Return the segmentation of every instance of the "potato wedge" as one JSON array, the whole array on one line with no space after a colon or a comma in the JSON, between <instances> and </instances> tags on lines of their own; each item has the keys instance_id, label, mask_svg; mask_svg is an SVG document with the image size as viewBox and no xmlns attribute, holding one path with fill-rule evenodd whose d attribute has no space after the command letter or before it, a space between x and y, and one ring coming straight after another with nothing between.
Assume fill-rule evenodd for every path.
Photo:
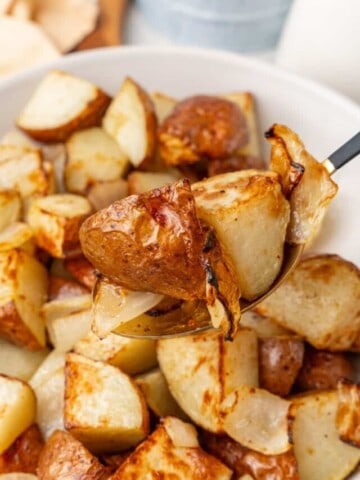
<instances>
[{"instance_id":1,"label":"potato wedge","mask_svg":"<svg viewBox=\"0 0 360 480\"><path fill-rule=\"evenodd\" d=\"M40 310L47 297L47 272L43 265L37 260L22 250L12 250L4 253L0 253L0 335L14 343L30 350L39 350L45 347L45 328Z\"/></svg>"},{"instance_id":2,"label":"potato wedge","mask_svg":"<svg viewBox=\"0 0 360 480\"><path fill-rule=\"evenodd\" d=\"M40 457L38 472L38 476L39 480L57 480L61 479L72 480L100 480L105 478L106 469L85 447L68 432L59 431L55 431L51 436L47 442Z\"/></svg>"},{"instance_id":3,"label":"potato wedge","mask_svg":"<svg viewBox=\"0 0 360 480\"><path fill-rule=\"evenodd\" d=\"M44 441L38 426L34 423L22 433L16 439L7 450L0 455L0 474L4 473L17 472L32 473L36 475L39 458L44 445Z\"/></svg>"},{"instance_id":4,"label":"potato wedge","mask_svg":"<svg viewBox=\"0 0 360 480\"><path fill-rule=\"evenodd\" d=\"M33 232L31 228L25 223L21 222L15 222L10 225L0 232L0 253L15 249L21 249L31 254L35 254L35 245L33 241Z\"/></svg>"},{"instance_id":5,"label":"potato wedge","mask_svg":"<svg viewBox=\"0 0 360 480\"><path fill-rule=\"evenodd\" d=\"M206 453L199 447L195 428L174 417L166 417L156 429L125 461L113 475L112 480L129 480L137 478L160 478L178 480L198 480L202 479L213 480L229 480L233 477L231 470L214 457Z\"/></svg>"},{"instance_id":6,"label":"potato wedge","mask_svg":"<svg viewBox=\"0 0 360 480\"><path fill-rule=\"evenodd\" d=\"M142 391L149 407L156 416L160 418L168 416L173 416L185 421L189 421L188 417L179 406L170 392L165 378L161 371L158 368L135 377L135 381Z\"/></svg>"},{"instance_id":7,"label":"potato wedge","mask_svg":"<svg viewBox=\"0 0 360 480\"><path fill-rule=\"evenodd\" d=\"M156 293L131 291L114 284L105 278L99 278L94 287L93 296L92 319L92 331L101 338L107 335L118 326L123 323L133 319L155 306L162 300L163 296Z\"/></svg>"},{"instance_id":8,"label":"potato wedge","mask_svg":"<svg viewBox=\"0 0 360 480\"><path fill-rule=\"evenodd\" d=\"M336 184L331 178L326 168L307 152L304 145L298 136L286 126L276 124L265 134L272 147L270 169L278 173L282 179L283 186L287 188L289 172L294 168L294 163L304 168L304 173L300 179L296 181L289 196L291 215L287 233L287 242L292 243L308 243L317 234L332 198L336 195L338 188Z\"/></svg>"},{"instance_id":9,"label":"potato wedge","mask_svg":"<svg viewBox=\"0 0 360 480\"><path fill-rule=\"evenodd\" d=\"M226 435L217 435L204 431L201 435L201 444L206 451L215 456L231 469L239 476L239 480L264 480L268 478L272 480L299 480L299 476L297 466L297 462L293 450L291 449L284 453L277 455L265 455L245 447Z\"/></svg>"},{"instance_id":10,"label":"potato wedge","mask_svg":"<svg viewBox=\"0 0 360 480\"><path fill-rule=\"evenodd\" d=\"M36 399L33 391L28 384L16 378L0 375L0 454L4 453L16 439L23 432L34 422L36 411Z\"/></svg>"},{"instance_id":11,"label":"potato wedge","mask_svg":"<svg viewBox=\"0 0 360 480\"><path fill-rule=\"evenodd\" d=\"M70 298L72 297L89 293L88 289L87 289L82 285L74 280L55 275L49 275L48 301L61 300L65 298Z\"/></svg>"},{"instance_id":12,"label":"potato wedge","mask_svg":"<svg viewBox=\"0 0 360 480\"><path fill-rule=\"evenodd\" d=\"M304 353L304 343L299 337L293 336L285 336L279 337L275 336L260 339L259 346L259 368L260 386L273 394L285 397L289 394L303 363Z\"/></svg>"},{"instance_id":13,"label":"potato wedge","mask_svg":"<svg viewBox=\"0 0 360 480\"><path fill-rule=\"evenodd\" d=\"M286 329L275 322L269 318L263 316L253 311L248 311L241 314L241 326L253 329L257 335L260 339L264 338L280 336L289 336L293 334L290 330Z\"/></svg>"},{"instance_id":14,"label":"potato wedge","mask_svg":"<svg viewBox=\"0 0 360 480\"><path fill-rule=\"evenodd\" d=\"M158 138L161 156L167 164L173 166L191 164L195 163L204 158L225 158L233 154L248 141L248 134L245 116L239 108L233 102L213 96L200 95L187 98L177 103L175 107L162 123L158 132Z\"/></svg>"},{"instance_id":15,"label":"potato wedge","mask_svg":"<svg viewBox=\"0 0 360 480\"><path fill-rule=\"evenodd\" d=\"M87 198L95 211L108 207L109 205L117 200L120 200L128 195L128 185L126 180L120 178L113 181L109 181L93 184L89 189L87 194Z\"/></svg>"},{"instance_id":16,"label":"potato wedge","mask_svg":"<svg viewBox=\"0 0 360 480\"><path fill-rule=\"evenodd\" d=\"M36 411L36 421L45 439L48 439L55 430L64 430L64 421L63 417L64 405L65 375L64 371L65 361L65 355L64 353L53 350L43 362L30 380L30 383L36 395L37 404Z\"/></svg>"},{"instance_id":17,"label":"potato wedge","mask_svg":"<svg viewBox=\"0 0 360 480\"><path fill-rule=\"evenodd\" d=\"M99 182L116 180L125 174L129 166L129 161L115 140L111 137L102 129L98 127L93 127L88 129L76 132L72 134L66 143L67 159L64 172L66 188L69 192L80 194L85 194L93 184Z\"/></svg>"},{"instance_id":18,"label":"potato wedge","mask_svg":"<svg viewBox=\"0 0 360 480\"><path fill-rule=\"evenodd\" d=\"M19 220L21 211L21 202L19 194L14 190L0 190L0 232L2 231L13 223Z\"/></svg>"},{"instance_id":19,"label":"potato wedge","mask_svg":"<svg viewBox=\"0 0 360 480\"><path fill-rule=\"evenodd\" d=\"M206 299L215 328L222 327L230 337L237 329L240 312L238 299L240 295L231 263L227 262L211 230L199 222L196 216L194 201L188 181L184 180L175 183L137 196L133 195L121 201L113 203L109 208L96 213L84 222L80 231L80 238L84 254L97 269L112 281L130 290L139 290L172 296L176 298L188 300ZM115 263L113 257L119 259Z\"/></svg>"},{"instance_id":20,"label":"potato wedge","mask_svg":"<svg viewBox=\"0 0 360 480\"><path fill-rule=\"evenodd\" d=\"M65 391L64 423L67 430L77 438L92 451L101 452L109 452L125 450L138 444L149 433L149 417L146 404L141 391L128 376L115 367L102 362L94 361L74 353L68 353L66 357L65 376L66 376Z\"/></svg>"},{"instance_id":21,"label":"potato wedge","mask_svg":"<svg viewBox=\"0 0 360 480\"><path fill-rule=\"evenodd\" d=\"M42 248L54 257L62 258L70 251L78 246L79 240L78 232L81 224L84 220L91 212L91 206L87 199L78 195L66 194L56 194L37 199L32 202L28 213L27 220L34 232L35 239L38 246Z\"/></svg>"},{"instance_id":22,"label":"potato wedge","mask_svg":"<svg viewBox=\"0 0 360 480\"><path fill-rule=\"evenodd\" d=\"M338 397L336 391L326 391L306 394L292 399L291 415L293 416L292 432L295 456L296 456L301 480L341 480L346 478L356 467L360 459L360 450L341 441L335 425L335 420L338 404Z\"/></svg>"},{"instance_id":23,"label":"potato wedge","mask_svg":"<svg viewBox=\"0 0 360 480\"><path fill-rule=\"evenodd\" d=\"M251 330L243 329L238 331L232 342L226 342L220 332L208 332L198 335L159 340L157 346L157 352L159 364L168 384L170 391L181 408L196 424L210 431L217 433L223 431L220 406L225 396L229 394L241 385L258 386L258 364L257 341L256 334Z\"/></svg>"},{"instance_id":24,"label":"potato wedge","mask_svg":"<svg viewBox=\"0 0 360 480\"><path fill-rule=\"evenodd\" d=\"M110 104L103 119L103 127L106 132L116 140L121 149L127 156L134 167L143 167L154 155L155 148L157 121L153 103L150 97L135 81L130 78L126 78L123 82L115 97Z\"/></svg>"},{"instance_id":25,"label":"potato wedge","mask_svg":"<svg viewBox=\"0 0 360 480\"><path fill-rule=\"evenodd\" d=\"M90 309L60 317L54 318L50 321L45 322L50 342L56 350L66 352L71 350L75 344L87 335L91 328L91 311Z\"/></svg>"},{"instance_id":26,"label":"potato wedge","mask_svg":"<svg viewBox=\"0 0 360 480\"><path fill-rule=\"evenodd\" d=\"M73 348L74 352L78 353L93 360L101 361L119 368L126 374L133 375L144 372L154 367L157 363L156 354L155 341L151 340L130 338L110 333L103 338L99 338L92 330L88 334L75 344Z\"/></svg>"},{"instance_id":27,"label":"potato wedge","mask_svg":"<svg viewBox=\"0 0 360 480\"><path fill-rule=\"evenodd\" d=\"M336 415L336 427L341 440L353 446L360 447L360 433L359 422L360 400L360 384L354 384L346 380L338 381L337 389L338 397L338 405Z\"/></svg>"},{"instance_id":28,"label":"potato wedge","mask_svg":"<svg viewBox=\"0 0 360 480\"><path fill-rule=\"evenodd\" d=\"M357 335L360 327L360 273L358 267L335 255L319 255L303 259L280 287L274 293L255 308L259 313L271 318L284 327L292 330L304 338L317 349L325 349L333 351L349 350Z\"/></svg>"},{"instance_id":29,"label":"potato wedge","mask_svg":"<svg viewBox=\"0 0 360 480\"><path fill-rule=\"evenodd\" d=\"M4 374L8 376L17 378L25 381L29 380L39 366L48 354L48 350L30 351L19 347L0 338L0 374Z\"/></svg>"},{"instance_id":30,"label":"potato wedge","mask_svg":"<svg viewBox=\"0 0 360 480\"><path fill-rule=\"evenodd\" d=\"M167 184L170 184L178 180L180 177L175 173L147 172L135 171L130 173L127 179L128 183L128 191L129 195L136 194L140 194L163 186Z\"/></svg>"},{"instance_id":31,"label":"potato wedge","mask_svg":"<svg viewBox=\"0 0 360 480\"><path fill-rule=\"evenodd\" d=\"M282 265L285 236L289 218L289 205L282 193L278 177L272 173L253 170L224 174L198 182L192 185L198 216L214 228L221 244L233 262L242 297L248 300L252 300L268 290L278 274Z\"/></svg>"},{"instance_id":32,"label":"potato wedge","mask_svg":"<svg viewBox=\"0 0 360 480\"><path fill-rule=\"evenodd\" d=\"M157 119L159 126L164 120L171 112L177 103L177 99L176 99L161 92L154 92L150 94L150 95L153 102Z\"/></svg>"},{"instance_id":33,"label":"potato wedge","mask_svg":"<svg viewBox=\"0 0 360 480\"><path fill-rule=\"evenodd\" d=\"M43 195L51 193L51 181L44 165L43 158L40 150L33 148L9 145L0 145L0 189L9 189L18 191L21 197L26 199L37 194Z\"/></svg>"},{"instance_id":34,"label":"potato wedge","mask_svg":"<svg viewBox=\"0 0 360 480\"><path fill-rule=\"evenodd\" d=\"M61 71L53 70L44 77L15 122L17 126L35 140L46 142L57 142L66 140L73 132L99 124L104 113L110 102L110 97L96 86L88 81ZM48 108L49 97L53 105L58 105L60 108Z\"/></svg>"},{"instance_id":35,"label":"potato wedge","mask_svg":"<svg viewBox=\"0 0 360 480\"><path fill-rule=\"evenodd\" d=\"M97 278L95 273L95 269L87 259L82 256L78 256L80 257L65 259L64 264L65 269L81 284L88 288L91 291L95 285Z\"/></svg>"},{"instance_id":36,"label":"potato wedge","mask_svg":"<svg viewBox=\"0 0 360 480\"><path fill-rule=\"evenodd\" d=\"M298 391L317 390L326 390L335 388L340 380L345 379L351 380L354 374L352 365L346 354L341 352L332 352L317 350L307 345L302 367L296 380L296 386Z\"/></svg>"}]
</instances>

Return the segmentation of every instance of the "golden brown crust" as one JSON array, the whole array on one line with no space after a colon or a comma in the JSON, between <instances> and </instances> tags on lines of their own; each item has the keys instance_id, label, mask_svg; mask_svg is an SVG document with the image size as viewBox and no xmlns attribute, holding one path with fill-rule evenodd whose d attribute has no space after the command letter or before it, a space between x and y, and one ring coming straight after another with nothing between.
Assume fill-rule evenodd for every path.
<instances>
[{"instance_id":1,"label":"golden brown crust","mask_svg":"<svg viewBox=\"0 0 360 480\"><path fill-rule=\"evenodd\" d=\"M237 171L242 170L254 169L259 170L265 170L266 166L265 162L259 157L252 155L237 154L230 157L221 159L218 158L214 159L209 159L207 166L207 176L211 177L219 174Z\"/></svg>"},{"instance_id":2,"label":"golden brown crust","mask_svg":"<svg viewBox=\"0 0 360 480\"><path fill-rule=\"evenodd\" d=\"M299 476L298 472L296 458L292 449L282 454L276 455L266 455L246 448L227 436L222 436L207 432L203 432L201 436L201 442L204 448L219 459L226 465L233 470L237 478L247 474L256 480L299 480Z\"/></svg>"},{"instance_id":3,"label":"golden brown crust","mask_svg":"<svg viewBox=\"0 0 360 480\"><path fill-rule=\"evenodd\" d=\"M79 116L68 122L55 128L45 129L35 129L23 128L18 123L18 127L35 140L50 143L61 142L66 140L75 131L99 125L104 114L111 101L111 97L98 88L96 97L88 103L87 107L83 110Z\"/></svg>"},{"instance_id":4,"label":"golden brown crust","mask_svg":"<svg viewBox=\"0 0 360 480\"><path fill-rule=\"evenodd\" d=\"M0 336L15 344L32 351L40 350L44 348L30 330L24 323L19 315L14 301L10 301L5 304L0 306Z\"/></svg>"},{"instance_id":5,"label":"golden brown crust","mask_svg":"<svg viewBox=\"0 0 360 480\"><path fill-rule=\"evenodd\" d=\"M304 357L303 365L299 373L296 383L297 387L300 391L317 390L324 390L336 388L339 381L343 379L350 379L353 374L353 368L348 358L345 353L335 353L324 351L320 351L307 346Z\"/></svg>"},{"instance_id":6,"label":"golden brown crust","mask_svg":"<svg viewBox=\"0 0 360 480\"><path fill-rule=\"evenodd\" d=\"M41 454L39 462L38 475L39 480L57 480L64 478L71 480L99 480L103 479L107 472L106 468L77 440L71 434L64 431L55 431L48 440Z\"/></svg>"},{"instance_id":7,"label":"golden brown crust","mask_svg":"<svg viewBox=\"0 0 360 480\"><path fill-rule=\"evenodd\" d=\"M72 274L79 283L85 286L88 290L92 290L95 284L97 279L94 266L83 256L69 259L65 259L64 264L65 268Z\"/></svg>"},{"instance_id":8,"label":"golden brown crust","mask_svg":"<svg viewBox=\"0 0 360 480\"><path fill-rule=\"evenodd\" d=\"M48 294L48 301L57 300L84 294L88 293L88 289L81 285L77 282L73 280L66 278L54 275L50 275L49 279Z\"/></svg>"},{"instance_id":9,"label":"golden brown crust","mask_svg":"<svg viewBox=\"0 0 360 480\"><path fill-rule=\"evenodd\" d=\"M338 383L337 387L338 399L338 406L336 414L336 426L341 440L349 444L359 448L360 446L360 431L359 427L360 421L360 388L359 384L353 384L347 380L343 380Z\"/></svg>"},{"instance_id":10,"label":"golden brown crust","mask_svg":"<svg viewBox=\"0 0 360 480\"><path fill-rule=\"evenodd\" d=\"M298 373L302 365L304 352L304 344L302 340L295 336L284 337L271 337L259 339L259 377L261 387L277 395L284 397L288 395L296 379Z\"/></svg>"},{"instance_id":11,"label":"golden brown crust","mask_svg":"<svg viewBox=\"0 0 360 480\"><path fill-rule=\"evenodd\" d=\"M44 446L44 441L39 428L36 424L33 424L19 436L9 448L0 455L0 474L4 473L17 472L31 473L36 474L39 460L40 454Z\"/></svg>"},{"instance_id":12,"label":"golden brown crust","mask_svg":"<svg viewBox=\"0 0 360 480\"><path fill-rule=\"evenodd\" d=\"M160 128L158 135L161 155L168 165L174 165L194 163L204 158L224 158L233 154L248 141L248 131L245 116L237 105L227 100L216 97L202 95L198 95L186 99L178 103L171 114L165 119Z\"/></svg>"}]
</instances>

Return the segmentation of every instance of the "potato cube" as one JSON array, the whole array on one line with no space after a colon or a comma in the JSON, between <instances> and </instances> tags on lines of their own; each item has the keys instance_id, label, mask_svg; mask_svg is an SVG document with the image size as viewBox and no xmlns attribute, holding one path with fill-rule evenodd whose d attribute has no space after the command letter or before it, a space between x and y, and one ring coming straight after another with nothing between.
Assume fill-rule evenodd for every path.
<instances>
[{"instance_id":1,"label":"potato cube","mask_svg":"<svg viewBox=\"0 0 360 480\"><path fill-rule=\"evenodd\" d=\"M55 319L67 316L76 313L88 310L92 304L92 298L90 293L86 293L84 294L71 296L69 297L52 300L44 304L42 308L42 314L45 320L46 324L53 322Z\"/></svg>"},{"instance_id":2,"label":"potato cube","mask_svg":"<svg viewBox=\"0 0 360 480\"><path fill-rule=\"evenodd\" d=\"M128 195L128 185L126 180L120 178L113 181L108 181L94 184L90 187L87 194L87 198L95 211L108 207L112 203L117 200L120 200Z\"/></svg>"},{"instance_id":3,"label":"potato cube","mask_svg":"<svg viewBox=\"0 0 360 480\"><path fill-rule=\"evenodd\" d=\"M126 480L152 478L173 478L179 480L230 480L233 472L214 457L204 452L199 446L195 429L192 425L184 423L175 417L166 417L156 429L125 461L113 475L112 480Z\"/></svg>"},{"instance_id":4,"label":"potato cube","mask_svg":"<svg viewBox=\"0 0 360 480\"><path fill-rule=\"evenodd\" d=\"M25 381L29 380L39 366L48 354L48 350L30 351L19 347L0 338L0 374L4 374L8 376L14 377Z\"/></svg>"},{"instance_id":5,"label":"potato cube","mask_svg":"<svg viewBox=\"0 0 360 480\"><path fill-rule=\"evenodd\" d=\"M71 350L77 342L87 335L91 327L91 309L63 316L54 318L50 321L47 321L46 326L51 344L53 345L56 350L66 352Z\"/></svg>"},{"instance_id":6,"label":"potato cube","mask_svg":"<svg viewBox=\"0 0 360 480\"><path fill-rule=\"evenodd\" d=\"M360 384L354 384L346 380L342 380L337 384L338 400L338 406L336 416L336 424L337 430L342 441L359 448L360 444L359 412L360 408Z\"/></svg>"},{"instance_id":7,"label":"potato cube","mask_svg":"<svg viewBox=\"0 0 360 480\"><path fill-rule=\"evenodd\" d=\"M128 179L128 191L129 195L143 193L163 186L174 182L178 180L180 176L176 174L174 169L174 173L148 172L135 171L129 174Z\"/></svg>"},{"instance_id":8,"label":"potato cube","mask_svg":"<svg viewBox=\"0 0 360 480\"><path fill-rule=\"evenodd\" d=\"M94 84L65 72L53 70L49 72L40 83L16 121L18 127L36 140L47 142L53 142L65 140L75 131L99 124L105 110L110 102L110 98ZM53 108L49 108L49 104L53 105Z\"/></svg>"},{"instance_id":9,"label":"potato cube","mask_svg":"<svg viewBox=\"0 0 360 480\"><path fill-rule=\"evenodd\" d=\"M14 190L0 190L0 232L10 225L18 220L20 216L21 210L21 203L19 194Z\"/></svg>"},{"instance_id":10,"label":"potato cube","mask_svg":"<svg viewBox=\"0 0 360 480\"><path fill-rule=\"evenodd\" d=\"M45 301L47 296L47 272L44 266L37 260L24 251L20 250L12 250L4 253L0 253L0 334L4 337L16 344L32 350L37 350L45 347L45 326L41 314L41 307Z\"/></svg>"},{"instance_id":11,"label":"potato cube","mask_svg":"<svg viewBox=\"0 0 360 480\"><path fill-rule=\"evenodd\" d=\"M198 215L214 228L221 243L234 265L240 287L242 297L248 300L252 300L267 291L279 273L282 265L285 236L290 214L289 205L282 193L280 184L277 175L270 172L247 170L219 175L196 183L192 186Z\"/></svg>"},{"instance_id":12,"label":"potato cube","mask_svg":"<svg viewBox=\"0 0 360 480\"><path fill-rule=\"evenodd\" d=\"M86 193L91 186L99 182L116 180L125 174L129 164L128 160L115 140L111 137L102 129L94 126L93 128L76 132L69 138L66 144L67 154L67 161L65 167L65 180L67 191L75 193L82 194Z\"/></svg>"},{"instance_id":13,"label":"potato cube","mask_svg":"<svg viewBox=\"0 0 360 480\"><path fill-rule=\"evenodd\" d=\"M140 390L128 376L115 367L102 362L94 361L74 353L68 353L66 357L65 377L66 375L65 392L64 423L67 430L77 438L92 451L101 452L108 452L125 450L137 444L149 433L149 417L145 401Z\"/></svg>"},{"instance_id":14,"label":"potato cube","mask_svg":"<svg viewBox=\"0 0 360 480\"><path fill-rule=\"evenodd\" d=\"M36 399L33 391L29 385L21 380L5 376L0 374L0 454L4 452L15 440L18 436L28 428L35 421L36 405Z\"/></svg>"},{"instance_id":15,"label":"potato cube","mask_svg":"<svg viewBox=\"0 0 360 480\"><path fill-rule=\"evenodd\" d=\"M67 252L77 247L79 242L79 229L82 222L91 212L91 206L86 198L77 195L67 194L56 194L34 200L30 207L27 220L29 224L34 231L35 239L38 245L53 256L60 258L65 256Z\"/></svg>"},{"instance_id":16,"label":"potato cube","mask_svg":"<svg viewBox=\"0 0 360 480\"><path fill-rule=\"evenodd\" d=\"M123 152L127 155L131 163L136 167L142 166L153 157L155 148L157 121L152 101L148 94L137 84L131 78L126 78L120 88L105 114L103 121L103 127L107 133L115 139Z\"/></svg>"},{"instance_id":17,"label":"potato cube","mask_svg":"<svg viewBox=\"0 0 360 480\"><path fill-rule=\"evenodd\" d=\"M160 125L163 121L171 112L175 106L178 101L174 98L169 96L161 92L154 92L150 95L153 102L158 123Z\"/></svg>"},{"instance_id":18,"label":"potato cube","mask_svg":"<svg viewBox=\"0 0 360 480\"><path fill-rule=\"evenodd\" d=\"M35 254L35 245L33 241L33 232L31 228L25 223L21 222L15 222L10 225L0 232L0 253L19 248L31 254Z\"/></svg>"}]
</instances>

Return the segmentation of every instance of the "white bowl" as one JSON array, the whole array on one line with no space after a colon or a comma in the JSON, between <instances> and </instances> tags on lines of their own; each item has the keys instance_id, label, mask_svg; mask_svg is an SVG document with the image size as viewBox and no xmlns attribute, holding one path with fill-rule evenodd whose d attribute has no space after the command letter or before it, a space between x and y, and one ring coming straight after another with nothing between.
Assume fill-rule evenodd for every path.
<instances>
[{"instance_id":1,"label":"white bowl","mask_svg":"<svg viewBox=\"0 0 360 480\"><path fill-rule=\"evenodd\" d=\"M48 68L60 68L77 74L95 82L112 94L116 91L125 75L130 75L148 90L158 90L179 97L205 92L212 93L245 90L253 92L257 98L260 126L263 132L273 123L285 123L299 133L307 146L319 159L324 159L339 146L359 130L360 122L360 108L349 100L324 87L253 59L234 54L193 48L117 47L70 55L45 66L13 76L0 83L0 134L13 126L17 115ZM360 190L358 183L360 176L360 162L358 157L333 176L341 188L331 207L321 234L313 247L315 251L336 253L360 265Z\"/></svg>"}]
</instances>

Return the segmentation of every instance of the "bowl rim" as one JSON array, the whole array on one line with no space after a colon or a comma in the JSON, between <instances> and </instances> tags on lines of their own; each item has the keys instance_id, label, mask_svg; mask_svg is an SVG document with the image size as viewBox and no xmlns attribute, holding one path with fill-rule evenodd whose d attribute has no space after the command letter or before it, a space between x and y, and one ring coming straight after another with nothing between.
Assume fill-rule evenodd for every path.
<instances>
[{"instance_id":1,"label":"bowl rim","mask_svg":"<svg viewBox=\"0 0 360 480\"><path fill-rule=\"evenodd\" d=\"M81 52L75 52L48 62L11 75L0 80L0 95L3 90L22 83L28 79L45 73L51 69L64 69L85 60L96 60L99 56L104 58L116 56L127 57L150 55L157 55L166 56L171 55L186 56L211 60L223 61L227 63L239 64L264 76L269 75L283 81L309 92L315 93L336 106L346 110L351 115L360 117L360 105L343 94L336 91L315 81L289 71L275 64L259 59L236 53L215 49L210 49L199 47L177 46L148 46L126 45L124 46L103 47Z\"/></svg>"}]
</instances>

